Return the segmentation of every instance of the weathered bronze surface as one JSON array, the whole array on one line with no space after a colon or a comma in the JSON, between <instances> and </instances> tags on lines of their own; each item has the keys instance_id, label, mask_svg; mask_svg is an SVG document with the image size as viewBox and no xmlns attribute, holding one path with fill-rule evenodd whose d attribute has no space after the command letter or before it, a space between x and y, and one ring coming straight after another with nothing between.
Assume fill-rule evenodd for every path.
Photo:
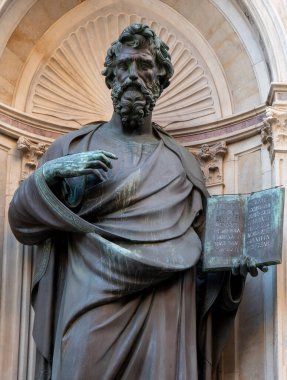
<instances>
[{"instance_id":1,"label":"weathered bronze surface","mask_svg":"<svg viewBox=\"0 0 287 380\"><path fill-rule=\"evenodd\" d=\"M283 234L283 223L284 203L285 189L282 187L281 187L258 192L251 195L248 199L246 207L246 219L245 248L248 255L253 257L259 265L261 264L267 265L281 262Z\"/></svg>"},{"instance_id":2,"label":"weathered bronze surface","mask_svg":"<svg viewBox=\"0 0 287 380\"><path fill-rule=\"evenodd\" d=\"M201 241L198 236L202 231L204 210L207 194L199 165L194 157L178 144L158 126L152 123L152 110L163 89L168 86L173 71L167 47L147 25L134 24L127 27L108 51L103 72L107 85L112 91L114 114L109 122L90 125L60 138L49 148L36 172L23 182L11 202L9 213L11 228L21 243L38 245L32 300L35 311L34 334L37 349L36 380L128 379L171 380L211 379L240 301L242 282L242 276L233 276L228 272L202 274L200 270Z\"/></svg>"},{"instance_id":3,"label":"weathered bronze surface","mask_svg":"<svg viewBox=\"0 0 287 380\"><path fill-rule=\"evenodd\" d=\"M275 264L281 262L283 232L284 188L277 188L270 189L256 192L251 194L217 196L213 197L208 200L206 229L204 243L204 254L203 265L205 270L232 269L235 262L239 260L241 256L253 260L254 264L259 267Z\"/></svg>"},{"instance_id":4,"label":"weathered bronze surface","mask_svg":"<svg viewBox=\"0 0 287 380\"><path fill-rule=\"evenodd\" d=\"M208 218L207 218L204 243L204 268L220 269L225 268L227 269L232 267L232 261L242 254L243 254L243 246L244 216L245 216L244 209L245 205L244 200L242 197L235 195L229 195L231 196L213 197L208 200Z\"/></svg>"}]
</instances>

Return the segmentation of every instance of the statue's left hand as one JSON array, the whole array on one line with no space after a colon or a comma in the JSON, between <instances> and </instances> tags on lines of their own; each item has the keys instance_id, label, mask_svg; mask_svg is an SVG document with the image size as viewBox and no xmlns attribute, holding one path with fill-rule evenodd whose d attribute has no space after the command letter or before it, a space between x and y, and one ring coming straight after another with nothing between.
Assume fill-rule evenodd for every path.
<instances>
[{"instance_id":1,"label":"statue's left hand","mask_svg":"<svg viewBox=\"0 0 287 380\"><path fill-rule=\"evenodd\" d=\"M259 268L262 272L266 272L268 271L268 267L264 266L257 266L255 260L251 257L246 255L242 255L234 264L232 268L232 274L235 275L241 275L245 278L249 272L252 277L256 277L258 274L258 270Z\"/></svg>"}]
</instances>

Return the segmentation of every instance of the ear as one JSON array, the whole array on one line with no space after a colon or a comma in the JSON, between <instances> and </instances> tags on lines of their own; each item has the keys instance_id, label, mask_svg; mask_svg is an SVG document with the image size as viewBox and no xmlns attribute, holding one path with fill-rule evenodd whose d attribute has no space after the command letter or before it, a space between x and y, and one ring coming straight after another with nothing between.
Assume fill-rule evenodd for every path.
<instances>
[{"instance_id":1,"label":"ear","mask_svg":"<svg viewBox=\"0 0 287 380\"><path fill-rule=\"evenodd\" d=\"M105 82L108 88L111 89L112 87L112 86L114 79L114 75L109 75L109 76L105 78Z\"/></svg>"},{"instance_id":2,"label":"ear","mask_svg":"<svg viewBox=\"0 0 287 380\"><path fill-rule=\"evenodd\" d=\"M161 91L169 85L166 82L166 69L162 66L158 71L157 76L159 83L161 87Z\"/></svg>"},{"instance_id":3,"label":"ear","mask_svg":"<svg viewBox=\"0 0 287 380\"><path fill-rule=\"evenodd\" d=\"M158 72L157 73L158 77L161 77L166 75L166 68L165 70L164 66L160 66L162 67L157 67Z\"/></svg>"}]
</instances>

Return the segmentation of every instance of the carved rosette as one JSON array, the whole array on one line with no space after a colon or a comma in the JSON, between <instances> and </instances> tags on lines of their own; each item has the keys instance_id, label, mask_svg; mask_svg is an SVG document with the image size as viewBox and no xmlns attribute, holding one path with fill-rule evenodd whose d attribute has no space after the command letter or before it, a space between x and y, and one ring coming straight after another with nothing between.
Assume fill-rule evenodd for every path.
<instances>
[{"instance_id":1,"label":"carved rosette","mask_svg":"<svg viewBox=\"0 0 287 380\"><path fill-rule=\"evenodd\" d=\"M200 165L203 172L207 188L208 187L219 185L224 185L223 178L223 159L227 151L226 141L222 141L212 145L204 144L201 146L199 150L193 152L199 160Z\"/></svg>"},{"instance_id":2,"label":"carved rosette","mask_svg":"<svg viewBox=\"0 0 287 380\"><path fill-rule=\"evenodd\" d=\"M22 161L21 182L27 178L33 173L37 166L40 159L46 151L49 145L44 143L38 142L40 143L34 143L26 137L20 136L17 142L17 149L23 152Z\"/></svg>"},{"instance_id":3,"label":"carved rosette","mask_svg":"<svg viewBox=\"0 0 287 380\"><path fill-rule=\"evenodd\" d=\"M268 107L266 111L266 117L263 121L263 126L261 129L261 139L263 144L267 145L268 150L270 154L271 161L275 160L274 159L275 152L286 151L287 149L287 112L286 108L282 108Z\"/></svg>"}]
</instances>

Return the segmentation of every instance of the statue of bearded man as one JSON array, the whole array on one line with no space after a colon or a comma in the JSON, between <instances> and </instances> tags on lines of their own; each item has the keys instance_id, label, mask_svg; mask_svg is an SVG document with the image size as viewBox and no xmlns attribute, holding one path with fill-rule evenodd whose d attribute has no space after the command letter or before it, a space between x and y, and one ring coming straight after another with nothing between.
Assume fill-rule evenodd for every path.
<instances>
[{"instance_id":1,"label":"statue of bearded man","mask_svg":"<svg viewBox=\"0 0 287 380\"><path fill-rule=\"evenodd\" d=\"M98 122L59 138L51 145L38 169L19 187L11 203L9 217L12 229L19 242L37 246L32 302L35 310L34 335L37 349L36 380L122 379L129 380L172 380L211 379L240 301L244 275L234 276L228 272L201 274L199 265L202 248L199 236L202 228L205 202L207 194L199 166L195 158L152 121L152 110L163 89L168 86L173 70L167 47L147 25L134 24L127 27L108 51L103 72L107 86L111 88L114 112L110 122Z\"/></svg>"}]
</instances>

